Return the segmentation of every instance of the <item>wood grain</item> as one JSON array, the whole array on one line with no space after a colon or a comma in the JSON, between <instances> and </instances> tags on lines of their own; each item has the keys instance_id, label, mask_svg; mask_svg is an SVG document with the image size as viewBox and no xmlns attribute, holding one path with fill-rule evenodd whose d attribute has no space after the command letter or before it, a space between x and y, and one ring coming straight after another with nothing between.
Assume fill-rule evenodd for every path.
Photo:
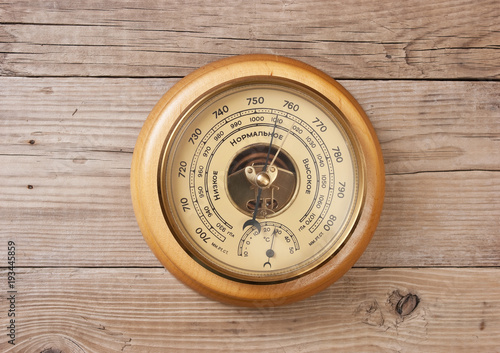
<instances>
[{"instance_id":1,"label":"wood grain","mask_svg":"<svg viewBox=\"0 0 500 353\"><path fill-rule=\"evenodd\" d=\"M2 204L1 202L0 233L20 243L25 255L19 260L22 266L122 266L155 266L159 264L145 244L137 227L130 200L129 182L131 155L137 135L149 111L157 100L176 80L149 79L1 78L0 104L3 108L0 132L0 163L7 167L0 169ZM386 199L377 233L357 266L497 266L500 260L499 246L500 192L500 127L498 94L500 83L489 82L341 81L364 107L374 125L382 145L387 174ZM7 255L0 252L1 264Z\"/></svg>"},{"instance_id":2,"label":"wood grain","mask_svg":"<svg viewBox=\"0 0 500 353\"><path fill-rule=\"evenodd\" d=\"M259 348L269 352L312 352L329 351L356 352L407 352L412 351L497 352L500 332L500 289L498 285L499 269L390 269L378 270L354 269L327 290L304 301L288 306L276 308L263 307L258 304L253 308L236 308L211 301L186 288L163 269L110 269L46 268L42 269L23 269L19 271L18 306L19 344L14 347L2 341L0 347L1 352L187 352L211 351L252 352ZM1 301L0 312L6 312L6 303Z\"/></svg>"},{"instance_id":3,"label":"wood grain","mask_svg":"<svg viewBox=\"0 0 500 353\"><path fill-rule=\"evenodd\" d=\"M47 2L17 1L0 4L1 42L0 73L10 76L75 76L180 77L203 65L229 55L256 53L265 53L289 56L319 67L335 78L434 78L469 78L498 79L500 75L500 8L495 0L470 1L454 0L431 2L413 0L402 3L396 0L376 1L363 0L350 5L340 1L226 1L209 2L198 0L178 1L110 1L102 2L88 1L70 2L60 0Z\"/></svg>"},{"instance_id":4,"label":"wood grain","mask_svg":"<svg viewBox=\"0 0 500 353\"><path fill-rule=\"evenodd\" d=\"M50 1L17 0L0 3L0 309L0 351L58 353L227 351L316 352L500 352L499 268L500 264L500 50L500 8L497 0L384 1L239 1L164 0ZM279 308L238 309L205 299L176 281L160 265L142 239L134 217L129 194L129 169L134 143L147 114L162 94L180 78L202 65L223 57L248 53L265 53L283 55L302 60L341 80L365 109L381 140L387 175L386 200L380 224L370 245L354 269L327 290L303 302ZM16 241L17 345L7 344L7 257L5 243Z\"/></svg>"}]
</instances>

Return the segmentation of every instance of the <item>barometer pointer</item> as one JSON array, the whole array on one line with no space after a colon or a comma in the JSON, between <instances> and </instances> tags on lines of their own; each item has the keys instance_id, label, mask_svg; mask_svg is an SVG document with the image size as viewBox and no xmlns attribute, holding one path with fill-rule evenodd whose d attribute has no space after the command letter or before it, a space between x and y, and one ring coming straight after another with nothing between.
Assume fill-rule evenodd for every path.
<instances>
[{"instance_id":1,"label":"barometer pointer","mask_svg":"<svg viewBox=\"0 0 500 353\"><path fill-rule=\"evenodd\" d=\"M261 196L262 192L262 188L260 187L259 187L257 195L256 205L253 214L252 219L248 220L244 223L243 228L244 229L248 226L255 226L258 231L259 234L261 230L261 226L260 224L256 219L260 203ZM271 136L271 139L268 150L265 163L262 172L266 172L272 146L274 135L278 120L278 117L276 117Z\"/></svg>"},{"instance_id":2,"label":"barometer pointer","mask_svg":"<svg viewBox=\"0 0 500 353\"><path fill-rule=\"evenodd\" d=\"M275 161L277 157L280 153L283 146L289 135L295 124L295 122L287 132L284 138L275 155L269 166L270 167L272 167L273 166Z\"/></svg>"}]
</instances>

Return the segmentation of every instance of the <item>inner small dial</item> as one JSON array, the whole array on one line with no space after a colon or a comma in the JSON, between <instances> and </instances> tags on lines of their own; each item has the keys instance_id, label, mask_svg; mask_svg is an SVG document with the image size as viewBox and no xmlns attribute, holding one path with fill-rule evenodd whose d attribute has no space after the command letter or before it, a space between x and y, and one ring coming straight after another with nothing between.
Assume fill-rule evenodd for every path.
<instances>
[{"instance_id":1,"label":"inner small dial","mask_svg":"<svg viewBox=\"0 0 500 353\"><path fill-rule=\"evenodd\" d=\"M334 254L348 236L359 211L362 195L360 186L361 170L359 159L356 155L356 146L341 115L314 94L296 86L286 84L253 83L222 90L209 97L189 111L179 122L166 146L160 173L162 205L169 224L177 240L204 266L235 280L254 282L283 281L294 278L313 269Z\"/></svg>"}]
</instances>

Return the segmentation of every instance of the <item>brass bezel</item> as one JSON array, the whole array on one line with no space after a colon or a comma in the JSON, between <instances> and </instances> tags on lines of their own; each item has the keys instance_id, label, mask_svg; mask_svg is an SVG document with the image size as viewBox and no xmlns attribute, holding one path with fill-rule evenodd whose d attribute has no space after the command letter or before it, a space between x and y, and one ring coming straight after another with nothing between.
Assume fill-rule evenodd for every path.
<instances>
[{"instance_id":1,"label":"brass bezel","mask_svg":"<svg viewBox=\"0 0 500 353\"><path fill-rule=\"evenodd\" d=\"M339 109L330 101L314 90L298 82L277 77L249 76L229 81L209 89L190 104L188 108L177 117L174 125L168 134L168 138L164 143L158 167L158 195L165 220L172 233L179 244L193 259L205 268L223 277L233 281L259 285L280 283L290 281L302 277L320 267L339 251L351 235L357 223L364 202L365 192L364 178L365 172L364 158L356 138L352 132L349 121ZM193 245L184 234L188 233L184 228L175 214L166 189L167 182L171 177L171 171L167 171L168 157L172 155L173 144L180 130L203 105L209 104L210 100L230 90L237 90L247 86L264 86L268 88L277 87L300 95L309 101L325 110L330 118L340 131L344 138L349 140L350 152L355 162L354 169L357 182L354 193L355 204L350 206L349 214L337 236L328 245L328 250L313 260L307 259L307 265L300 267L296 270L273 276L248 276L230 269L219 260L205 254Z\"/></svg>"}]
</instances>

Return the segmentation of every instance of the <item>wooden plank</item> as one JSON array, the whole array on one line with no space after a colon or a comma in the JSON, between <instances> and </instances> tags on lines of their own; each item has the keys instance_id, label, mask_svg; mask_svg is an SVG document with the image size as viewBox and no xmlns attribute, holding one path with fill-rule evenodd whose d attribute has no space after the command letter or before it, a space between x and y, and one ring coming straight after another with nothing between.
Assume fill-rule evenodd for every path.
<instances>
[{"instance_id":1,"label":"wooden plank","mask_svg":"<svg viewBox=\"0 0 500 353\"><path fill-rule=\"evenodd\" d=\"M252 352L265 347L266 352L308 352L331 351L354 352L411 352L415 351L496 352L500 351L500 288L498 284L500 269L395 269L373 270L353 269L337 283L318 295L293 305L275 308L262 307L257 302L255 308L239 308L223 305L202 297L181 284L162 269L119 268L115 269L46 269L18 269L16 285L16 346L7 344L8 336L3 333L0 339L0 351L5 352L181 352L222 351ZM1 300L0 312L7 312L8 301ZM6 281L1 281L1 291L5 294ZM5 270L0 270L1 277L5 279Z\"/></svg>"},{"instance_id":2,"label":"wooden plank","mask_svg":"<svg viewBox=\"0 0 500 353\"><path fill-rule=\"evenodd\" d=\"M362 0L352 6L340 1L275 2L263 1L226 1L209 2L198 0L180 2L134 1L130 2L114 1L101 2L89 1L70 2L60 0L51 2L10 1L0 4L0 74L12 76L75 76L180 77L202 65L229 55L261 52L288 56L302 60L321 68L336 78L430 78L434 79L451 78L498 79L500 75L500 53L498 45L500 41L500 9L496 0L467 1L451 0L436 2L411 0L402 5L396 0L374 1Z\"/></svg>"},{"instance_id":3,"label":"wooden plank","mask_svg":"<svg viewBox=\"0 0 500 353\"><path fill-rule=\"evenodd\" d=\"M21 266L120 266L125 263L129 266L160 266L144 243L136 224L130 201L128 181L128 173L121 176L96 177L62 176L47 180L30 177L6 178L7 182L0 186L3 201L1 207L1 233L5 239L15 240L23 252L23 256L19 261ZM430 173L388 176L387 183L386 200L380 223L373 239L357 266L381 267L394 266L497 266L500 262L499 246L500 192L500 179L497 172L462 172L458 173ZM0 253L0 261L6 260L6 253ZM33 183L33 190L26 187L27 183ZM100 165L110 164L103 160Z\"/></svg>"},{"instance_id":4,"label":"wooden plank","mask_svg":"<svg viewBox=\"0 0 500 353\"><path fill-rule=\"evenodd\" d=\"M14 239L22 249L21 266L138 266L160 266L143 241L134 218L129 193L129 175L131 156L136 137L148 111L174 80L149 79L1 78L0 105L2 109L0 124L0 200L0 233L3 239ZM357 266L381 267L392 266L497 266L500 262L499 244L500 194L500 125L498 100L499 82L471 82L343 81L365 108L376 129L382 144L388 174L385 206L379 227L372 242ZM0 251L0 262L5 260L6 254Z\"/></svg>"},{"instance_id":5,"label":"wooden plank","mask_svg":"<svg viewBox=\"0 0 500 353\"><path fill-rule=\"evenodd\" d=\"M445 172L402 175L392 175L387 177L386 196L384 208L379 225L372 241L356 266L405 266L499 266L500 260L498 250L500 246L500 176L498 172Z\"/></svg>"},{"instance_id":6,"label":"wooden plank","mask_svg":"<svg viewBox=\"0 0 500 353\"><path fill-rule=\"evenodd\" d=\"M500 103L499 99L500 85L495 82L439 82L391 81L387 82L375 81L360 82L356 81L340 81L353 94L365 110L374 126L382 146L387 174L417 173L424 171L441 171L500 170Z\"/></svg>"},{"instance_id":7,"label":"wooden plank","mask_svg":"<svg viewBox=\"0 0 500 353\"><path fill-rule=\"evenodd\" d=\"M408 81L340 81L355 97L366 111L376 130L383 149L387 174L415 173L424 171L499 170L500 164L500 105L499 100L500 82L430 82ZM0 79L1 131L0 147L2 155L50 157L78 161L100 159L92 154L101 155L105 152L132 152L139 131L150 110L159 99L178 79L106 79L84 78L10 78L4 77Z\"/></svg>"}]
</instances>

